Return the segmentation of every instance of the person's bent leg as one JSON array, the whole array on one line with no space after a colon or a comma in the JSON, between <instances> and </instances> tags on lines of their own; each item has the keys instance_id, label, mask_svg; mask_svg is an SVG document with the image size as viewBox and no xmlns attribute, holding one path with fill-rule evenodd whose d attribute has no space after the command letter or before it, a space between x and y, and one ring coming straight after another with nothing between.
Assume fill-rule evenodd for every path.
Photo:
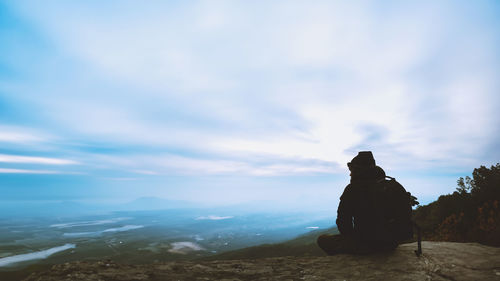
<instances>
[{"instance_id":1,"label":"person's bent leg","mask_svg":"<svg viewBox=\"0 0 500 281\"><path fill-rule=\"evenodd\" d=\"M333 255L347 252L346 249L348 245L347 241L343 236L339 234L335 235L323 234L317 238L317 244L323 251L329 255Z\"/></svg>"}]
</instances>

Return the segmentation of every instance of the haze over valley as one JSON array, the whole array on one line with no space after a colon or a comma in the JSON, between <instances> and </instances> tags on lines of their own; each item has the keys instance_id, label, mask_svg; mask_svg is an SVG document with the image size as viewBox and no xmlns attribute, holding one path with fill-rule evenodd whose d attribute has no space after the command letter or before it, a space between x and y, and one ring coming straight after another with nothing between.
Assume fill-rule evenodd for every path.
<instances>
[{"instance_id":1,"label":"haze over valley","mask_svg":"<svg viewBox=\"0 0 500 281\"><path fill-rule=\"evenodd\" d=\"M34 214L15 217L0 216L0 271L16 270L34 264L55 264L69 261L110 259L118 262L135 263L144 263L205 257L237 249L268 243L275 243L290 239L313 230L330 228L333 222L331 216L299 212L253 212L235 207L205 208L173 208L161 210L140 210L104 211L96 209L67 214L62 210L53 209L53 214ZM163 201L157 198L145 198L140 201Z\"/></svg>"}]
</instances>

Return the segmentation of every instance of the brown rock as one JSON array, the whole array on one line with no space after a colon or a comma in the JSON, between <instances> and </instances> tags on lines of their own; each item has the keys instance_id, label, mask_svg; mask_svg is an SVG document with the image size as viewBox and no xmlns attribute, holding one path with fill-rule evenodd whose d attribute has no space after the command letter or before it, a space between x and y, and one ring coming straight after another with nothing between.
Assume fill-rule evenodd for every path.
<instances>
[{"instance_id":1,"label":"brown rock","mask_svg":"<svg viewBox=\"0 0 500 281\"><path fill-rule=\"evenodd\" d=\"M345 255L316 257L289 257L269 258L253 260L227 260L192 262L188 261L137 265L116 264L110 261L100 262L74 262L54 266L50 271L31 274L25 281L80 280L223 280L229 281L252 280L500 280L500 248L489 247L474 243L428 242L423 242L423 256L417 257L413 251L417 248L415 243L401 245L393 253L388 253L364 256Z\"/></svg>"}]
</instances>

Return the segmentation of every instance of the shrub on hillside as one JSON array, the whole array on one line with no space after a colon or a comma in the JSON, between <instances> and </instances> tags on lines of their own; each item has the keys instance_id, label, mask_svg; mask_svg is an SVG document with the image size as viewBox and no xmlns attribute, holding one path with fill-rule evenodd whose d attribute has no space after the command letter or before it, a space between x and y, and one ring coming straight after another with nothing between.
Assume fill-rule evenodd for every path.
<instances>
[{"instance_id":1,"label":"shrub on hillside","mask_svg":"<svg viewBox=\"0 0 500 281\"><path fill-rule=\"evenodd\" d=\"M500 246L500 211L499 207L500 195L500 162L490 168L482 167L474 169L472 178L468 177L458 179L457 183L458 187L456 191L452 194L440 196L438 200L425 206L418 207L414 212L414 218L417 223L422 229L424 239L463 242L471 241L484 243L490 245Z\"/></svg>"}]
</instances>

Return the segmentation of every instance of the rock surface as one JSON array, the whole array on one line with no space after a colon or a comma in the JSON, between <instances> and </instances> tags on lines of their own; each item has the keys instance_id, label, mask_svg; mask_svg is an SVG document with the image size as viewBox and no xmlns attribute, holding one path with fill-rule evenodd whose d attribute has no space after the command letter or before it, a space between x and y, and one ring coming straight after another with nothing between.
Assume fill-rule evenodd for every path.
<instances>
[{"instance_id":1,"label":"rock surface","mask_svg":"<svg viewBox=\"0 0 500 281\"><path fill-rule=\"evenodd\" d=\"M53 266L50 271L32 274L26 280L129 280L250 280L500 280L500 248L489 247L474 243L428 242L422 242L424 255L417 257L414 253L416 243L400 245L395 252L365 256L344 255L316 257L289 257L269 258L253 260L225 260L193 262L189 261L134 265L117 264L110 261L82 262L67 263Z\"/></svg>"}]
</instances>

